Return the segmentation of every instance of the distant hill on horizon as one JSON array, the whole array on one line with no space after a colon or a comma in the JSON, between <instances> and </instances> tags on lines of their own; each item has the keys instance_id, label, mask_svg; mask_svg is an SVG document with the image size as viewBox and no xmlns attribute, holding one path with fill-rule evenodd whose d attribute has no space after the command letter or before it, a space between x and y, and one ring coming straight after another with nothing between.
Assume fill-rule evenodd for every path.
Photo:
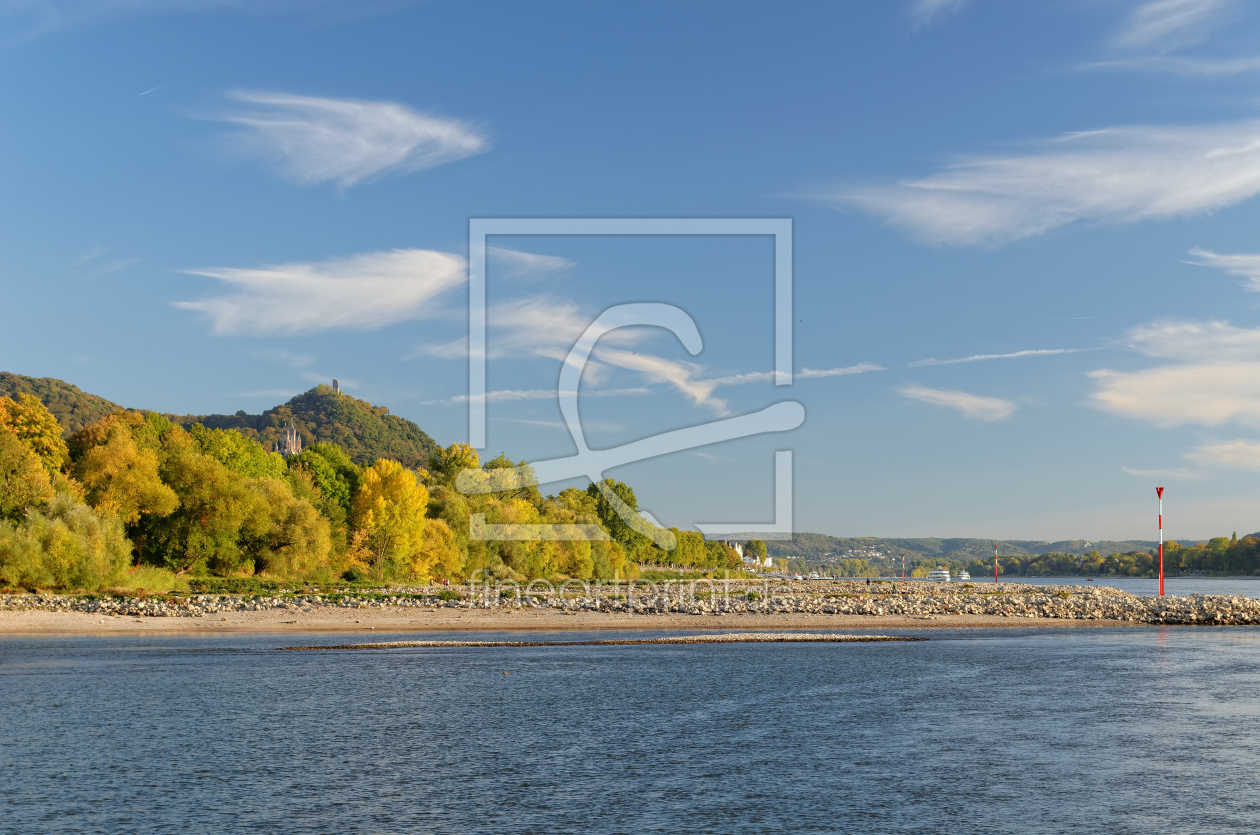
<instances>
[{"instance_id":1,"label":"distant hill on horizon","mask_svg":"<svg viewBox=\"0 0 1260 835\"><path fill-rule=\"evenodd\" d=\"M1126 540L1122 541L1064 540L1054 542L1038 540L1000 540L969 538L934 538L834 537L823 534L799 532L790 540L766 542L768 554L773 557L802 559L808 562L826 564L852 558L876 559L870 552L892 554L881 558L899 561L903 552L909 560L927 559L954 560L963 562L991 559L995 541L1001 556L1035 556L1047 553L1057 553L1083 555L1097 550L1102 555L1150 550L1159 544L1154 540ZM756 538L753 534L726 537L737 540ZM1178 540L1186 544L1195 544L1201 540Z\"/></svg>"},{"instance_id":2,"label":"distant hill on horizon","mask_svg":"<svg viewBox=\"0 0 1260 835\"><path fill-rule=\"evenodd\" d=\"M390 413L388 408L356 399L344 392L334 393L329 385L320 385L256 416L240 411L233 415L165 415L186 429L199 422L210 428L234 429L270 448L290 422L295 425L305 445L318 441L332 442L342 446L357 464L364 465L383 457L397 460L410 468L422 466L437 446L436 442L415 423ZM77 386L52 378L34 378L8 372L0 372L0 395L16 398L18 394L27 393L38 397L59 421L67 436L125 407L98 396L81 391Z\"/></svg>"}]
</instances>

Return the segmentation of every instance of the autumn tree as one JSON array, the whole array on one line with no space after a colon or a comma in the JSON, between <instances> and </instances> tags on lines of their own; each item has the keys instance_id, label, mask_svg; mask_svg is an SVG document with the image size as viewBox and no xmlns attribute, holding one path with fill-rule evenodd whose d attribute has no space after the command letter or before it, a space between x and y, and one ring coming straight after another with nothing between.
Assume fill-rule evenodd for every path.
<instances>
[{"instance_id":1,"label":"autumn tree","mask_svg":"<svg viewBox=\"0 0 1260 835\"><path fill-rule=\"evenodd\" d=\"M480 463L477 451L467 443L455 443L445 448L440 447L428 457L428 470L436 484L451 485L462 471L480 469Z\"/></svg>"},{"instance_id":2,"label":"autumn tree","mask_svg":"<svg viewBox=\"0 0 1260 835\"><path fill-rule=\"evenodd\" d=\"M75 447L82 452L72 472L84 486L88 503L95 508L115 514L127 525L135 525L143 514L167 515L175 510L179 503L174 491L160 480L158 454L152 449L138 447L132 431L144 421L116 414L74 436Z\"/></svg>"},{"instance_id":3,"label":"autumn tree","mask_svg":"<svg viewBox=\"0 0 1260 835\"><path fill-rule=\"evenodd\" d=\"M7 429L19 438L38 456L49 473L61 471L69 460L68 450L62 435L62 429L56 419L36 396L22 392L16 401L0 395L0 429Z\"/></svg>"},{"instance_id":4,"label":"autumn tree","mask_svg":"<svg viewBox=\"0 0 1260 835\"><path fill-rule=\"evenodd\" d=\"M422 547L429 493L417 480L415 474L396 461L381 459L364 470L361 487L353 505L352 523L371 557L371 565L379 580L393 571L408 568Z\"/></svg>"},{"instance_id":5,"label":"autumn tree","mask_svg":"<svg viewBox=\"0 0 1260 835\"><path fill-rule=\"evenodd\" d=\"M13 432L6 428L0 428L0 519L21 519L33 508L40 506L53 498L53 490L48 472L39 456Z\"/></svg>"}]
</instances>

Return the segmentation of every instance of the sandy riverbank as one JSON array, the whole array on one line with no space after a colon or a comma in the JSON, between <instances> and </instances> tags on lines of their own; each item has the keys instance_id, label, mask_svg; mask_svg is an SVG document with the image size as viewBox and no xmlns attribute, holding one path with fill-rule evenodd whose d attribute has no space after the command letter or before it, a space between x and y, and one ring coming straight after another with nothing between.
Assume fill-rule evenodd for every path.
<instances>
[{"instance_id":1,"label":"sandy riverbank","mask_svg":"<svg viewBox=\"0 0 1260 835\"><path fill-rule=\"evenodd\" d=\"M697 630L906 629L1038 627L1083 628L1106 626L1141 626L1132 622L1096 619L1087 620L959 614L942 614L927 616L786 613L764 614L745 613L692 615L679 613L645 614L527 609L439 609L393 608L349 609L330 607L298 612L280 610L227 612L201 617L161 617L107 616L78 612L28 610L0 611L0 635L55 635L174 634L339 632L390 633L474 631L478 632L648 630Z\"/></svg>"}]
</instances>

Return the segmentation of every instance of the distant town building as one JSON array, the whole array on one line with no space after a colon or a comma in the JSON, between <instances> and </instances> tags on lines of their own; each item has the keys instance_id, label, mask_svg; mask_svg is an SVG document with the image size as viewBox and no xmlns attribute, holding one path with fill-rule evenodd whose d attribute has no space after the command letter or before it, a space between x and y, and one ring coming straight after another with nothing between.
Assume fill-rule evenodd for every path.
<instances>
[{"instance_id":1,"label":"distant town building","mask_svg":"<svg viewBox=\"0 0 1260 835\"><path fill-rule=\"evenodd\" d=\"M280 453L284 458L301 453L302 449L302 440L300 435L294 424L290 422L289 426L285 428L285 433L282 439L273 445L273 451Z\"/></svg>"}]
</instances>

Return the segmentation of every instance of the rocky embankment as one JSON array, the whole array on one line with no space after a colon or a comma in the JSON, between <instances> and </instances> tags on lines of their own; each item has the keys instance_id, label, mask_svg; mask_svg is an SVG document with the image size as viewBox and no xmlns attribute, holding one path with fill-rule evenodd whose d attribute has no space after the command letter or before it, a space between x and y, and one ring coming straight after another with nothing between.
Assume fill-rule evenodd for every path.
<instances>
[{"instance_id":1,"label":"rocky embankment","mask_svg":"<svg viewBox=\"0 0 1260 835\"><path fill-rule=\"evenodd\" d=\"M716 581L665 585L611 586L543 590L494 587L427 587L368 591L348 590L251 595L80 596L45 594L0 594L0 610L72 611L98 615L152 617L196 617L229 612L274 611L302 612L328 608L380 608L549 609L570 612L713 615L798 613L819 615L896 616L929 619L946 615L964 615L1081 620L1108 620L1158 624L1260 624L1260 600L1228 596L1138 597L1110 587L948 584L925 583L805 582L782 584Z\"/></svg>"}]
</instances>

